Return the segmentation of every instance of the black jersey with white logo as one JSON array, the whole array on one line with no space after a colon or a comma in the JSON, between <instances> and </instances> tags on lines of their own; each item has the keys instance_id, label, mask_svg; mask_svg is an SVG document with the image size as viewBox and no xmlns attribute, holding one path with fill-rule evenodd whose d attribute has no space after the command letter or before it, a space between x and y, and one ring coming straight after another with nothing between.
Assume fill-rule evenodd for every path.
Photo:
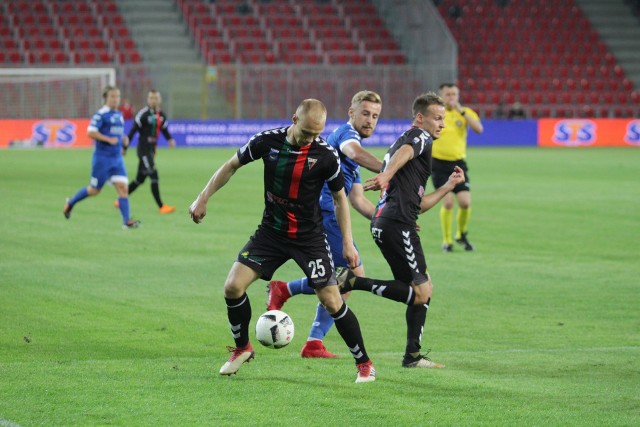
<instances>
[{"instance_id":1,"label":"black jersey with white logo","mask_svg":"<svg viewBox=\"0 0 640 427\"><path fill-rule=\"evenodd\" d=\"M390 148L385 156L383 167L384 172L390 159L397 150L404 145L410 145L414 153L413 158L406 163L401 169L397 171L384 190L380 199L377 204L374 218L380 217L387 218L406 223L415 224L420 210L420 201L425 192L427 181L431 174L431 158L433 139L430 134L421 128L413 127L401 135Z\"/></svg>"}]
</instances>

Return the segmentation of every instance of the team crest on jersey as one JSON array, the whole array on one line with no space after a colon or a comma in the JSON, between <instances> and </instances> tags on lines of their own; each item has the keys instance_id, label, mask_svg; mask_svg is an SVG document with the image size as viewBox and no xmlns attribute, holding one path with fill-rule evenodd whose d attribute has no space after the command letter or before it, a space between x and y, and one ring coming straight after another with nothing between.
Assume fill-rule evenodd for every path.
<instances>
[{"instance_id":1,"label":"team crest on jersey","mask_svg":"<svg viewBox=\"0 0 640 427\"><path fill-rule=\"evenodd\" d=\"M279 151L275 149L271 148L269 153L268 155L268 159L273 161L277 160L279 153Z\"/></svg>"},{"instance_id":2,"label":"team crest on jersey","mask_svg":"<svg viewBox=\"0 0 640 427\"><path fill-rule=\"evenodd\" d=\"M309 170L317 163L318 159L312 158L308 158L307 161Z\"/></svg>"}]
</instances>

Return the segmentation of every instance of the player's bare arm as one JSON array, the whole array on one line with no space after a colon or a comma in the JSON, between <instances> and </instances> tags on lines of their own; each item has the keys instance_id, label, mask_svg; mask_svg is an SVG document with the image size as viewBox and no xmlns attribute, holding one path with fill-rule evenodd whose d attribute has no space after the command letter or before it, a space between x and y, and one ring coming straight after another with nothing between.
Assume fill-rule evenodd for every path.
<instances>
[{"instance_id":1,"label":"player's bare arm","mask_svg":"<svg viewBox=\"0 0 640 427\"><path fill-rule=\"evenodd\" d=\"M338 224L343 237L343 254L350 268L356 268L359 264L359 255L354 245L352 236L350 216L347 197L343 188L340 191L332 193Z\"/></svg>"},{"instance_id":2,"label":"player's bare arm","mask_svg":"<svg viewBox=\"0 0 640 427\"><path fill-rule=\"evenodd\" d=\"M87 134L90 138L104 142L113 145L117 145L118 143L118 138L116 137L110 137L103 134L98 131L92 130L87 133Z\"/></svg>"},{"instance_id":3,"label":"player's bare arm","mask_svg":"<svg viewBox=\"0 0 640 427\"><path fill-rule=\"evenodd\" d=\"M351 204L359 213L369 220L371 220L375 210L375 206L373 204L364 194L363 185L354 183L352 187L348 197Z\"/></svg>"},{"instance_id":4,"label":"player's bare arm","mask_svg":"<svg viewBox=\"0 0 640 427\"><path fill-rule=\"evenodd\" d=\"M214 194L228 182L233 174L242 166L236 154L234 156L222 165L213 175L205 187L192 204L189 209L189 213L193 221L197 224L201 223L206 214L206 206L209 199Z\"/></svg>"},{"instance_id":5,"label":"player's bare arm","mask_svg":"<svg viewBox=\"0 0 640 427\"><path fill-rule=\"evenodd\" d=\"M455 165L454 172L449 177L447 182L442 186L433 192L425 195L422 197L420 205L420 213L423 213L435 206L445 195L454 189L457 185L465 182L464 171L459 167Z\"/></svg>"},{"instance_id":6,"label":"player's bare arm","mask_svg":"<svg viewBox=\"0 0 640 427\"><path fill-rule=\"evenodd\" d=\"M399 170L410 160L414 157L414 152L413 147L409 145L404 145L396 151L390 159L383 172L371 178L367 179L363 188L365 191L374 190L379 190L384 189L395 174Z\"/></svg>"},{"instance_id":7,"label":"player's bare arm","mask_svg":"<svg viewBox=\"0 0 640 427\"><path fill-rule=\"evenodd\" d=\"M348 143L341 147L341 151L348 157L357 163L361 166L373 172L378 173L382 170L382 161L377 158L373 155L361 147L359 143L352 142Z\"/></svg>"}]
</instances>

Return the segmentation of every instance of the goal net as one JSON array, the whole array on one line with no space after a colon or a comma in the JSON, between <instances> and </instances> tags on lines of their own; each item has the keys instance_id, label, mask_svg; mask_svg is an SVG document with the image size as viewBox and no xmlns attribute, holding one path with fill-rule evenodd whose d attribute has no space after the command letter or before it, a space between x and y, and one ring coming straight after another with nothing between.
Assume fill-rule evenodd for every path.
<instances>
[{"instance_id":1,"label":"goal net","mask_svg":"<svg viewBox=\"0 0 640 427\"><path fill-rule=\"evenodd\" d=\"M35 69L21 68L7 69L0 69L0 118L9 119L47 119L70 118L89 118L103 104L102 95L103 88L108 85L115 85L116 76L114 68L39 68Z\"/></svg>"}]
</instances>

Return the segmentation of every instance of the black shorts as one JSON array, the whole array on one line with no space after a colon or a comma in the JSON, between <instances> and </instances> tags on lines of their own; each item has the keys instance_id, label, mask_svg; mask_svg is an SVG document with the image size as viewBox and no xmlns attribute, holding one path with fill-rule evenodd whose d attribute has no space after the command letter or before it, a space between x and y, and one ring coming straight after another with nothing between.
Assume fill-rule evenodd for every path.
<instances>
[{"instance_id":1,"label":"black shorts","mask_svg":"<svg viewBox=\"0 0 640 427\"><path fill-rule=\"evenodd\" d=\"M145 153L139 154L138 173L140 175L144 175L148 176L152 174L155 170L155 164L154 157L155 157L154 153Z\"/></svg>"},{"instance_id":2,"label":"black shorts","mask_svg":"<svg viewBox=\"0 0 640 427\"><path fill-rule=\"evenodd\" d=\"M432 179L435 189L439 188L445 184L450 176L453 172L455 166L459 166L464 171L465 177L465 182L456 186L453 190L453 193L457 193L463 191L470 191L470 180L468 172L468 168L465 160L448 161L432 158Z\"/></svg>"},{"instance_id":3,"label":"black shorts","mask_svg":"<svg viewBox=\"0 0 640 427\"><path fill-rule=\"evenodd\" d=\"M388 264L391 269L394 279L407 283L422 284L428 281L427 266L419 236L413 224L413 226L384 218L375 218L371 223L370 229L375 242L381 251Z\"/></svg>"},{"instance_id":4,"label":"black shorts","mask_svg":"<svg viewBox=\"0 0 640 427\"><path fill-rule=\"evenodd\" d=\"M237 261L259 273L264 280L271 280L274 272L288 260L293 259L304 272L309 281L309 286L315 289L337 284L331 252L325 236L323 233L300 239L288 239L260 226L238 255Z\"/></svg>"}]
</instances>

